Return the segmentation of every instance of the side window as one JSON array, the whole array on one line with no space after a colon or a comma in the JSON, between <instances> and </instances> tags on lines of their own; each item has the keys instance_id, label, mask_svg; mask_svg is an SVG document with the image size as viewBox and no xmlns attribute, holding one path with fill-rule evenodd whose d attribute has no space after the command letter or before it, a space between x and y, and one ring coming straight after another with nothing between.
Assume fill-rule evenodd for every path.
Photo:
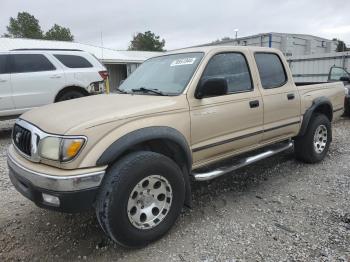
<instances>
[{"instance_id":1,"label":"side window","mask_svg":"<svg viewBox=\"0 0 350 262\"><path fill-rule=\"evenodd\" d=\"M0 74L5 74L9 73L8 67L9 69L8 62L8 55L0 55Z\"/></svg>"},{"instance_id":2,"label":"side window","mask_svg":"<svg viewBox=\"0 0 350 262\"><path fill-rule=\"evenodd\" d=\"M88 61L88 60L83 57L75 55L61 55L55 54L57 55L54 55L59 61L67 67L70 68L90 68L94 66Z\"/></svg>"},{"instance_id":3,"label":"side window","mask_svg":"<svg viewBox=\"0 0 350 262\"><path fill-rule=\"evenodd\" d=\"M286 83L287 78L282 62L277 54L269 53L256 53L255 58L257 65L261 81L263 88L267 89L280 87Z\"/></svg>"},{"instance_id":4,"label":"side window","mask_svg":"<svg viewBox=\"0 0 350 262\"><path fill-rule=\"evenodd\" d=\"M53 65L44 55L40 54L13 54L15 55L11 55L13 59L13 72L16 73L39 72L44 71L52 71L56 69Z\"/></svg>"},{"instance_id":5,"label":"side window","mask_svg":"<svg viewBox=\"0 0 350 262\"><path fill-rule=\"evenodd\" d=\"M349 75L343 68L337 67L332 67L331 70L329 80L332 81L339 81L341 77L349 77Z\"/></svg>"},{"instance_id":6,"label":"side window","mask_svg":"<svg viewBox=\"0 0 350 262\"><path fill-rule=\"evenodd\" d=\"M201 79L204 80L218 77L227 79L228 89L228 93L233 93L249 91L253 89L250 73L247 62L245 58L242 54L238 53L221 53L223 54L218 54L212 57L207 66L203 74Z\"/></svg>"}]
</instances>

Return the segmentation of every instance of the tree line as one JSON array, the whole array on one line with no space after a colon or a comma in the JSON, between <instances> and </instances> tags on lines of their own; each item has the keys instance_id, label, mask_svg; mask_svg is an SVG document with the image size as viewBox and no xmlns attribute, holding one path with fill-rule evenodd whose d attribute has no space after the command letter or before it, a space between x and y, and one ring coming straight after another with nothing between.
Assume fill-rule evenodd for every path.
<instances>
[{"instance_id":1,"label":"tree line","mask_svg":"<svg viewBox=\"0 0 350 262\"><path fill-rule=\"evenodd\" d=\"M51 29L46 32L42 30L38 20L32 15L26 12L19 12L16 18L10 17L9 25L7 27L7 32L2 36L4 37L23 38L36 39L56 40L63 41L74 41L74 37L71 32L69 28L63 27L57 24L54 24Z\"/></svg>"},{"instance_id":2,"label":"tree line","mask_svg":"<svg viewBox=\"0 0 350 262\"><path fill-rule=\"evenodd\" d=\"M16 17L10 17L9 24L7 27L7 32L1 36L4 37L22 38L35 39L55 40L60 41L74 41L74 37L69 28L64 27L57 24L54 24L51 29L46 32L42 30L40 25L39 20L32 15L26 12L19 12ZM147 31L143 33L138 33L134 35L127 50L148 51L164 51L165 41L164 39L160 39L160 36L157 35L150 31Z\"/></svg>"}]
</instances>

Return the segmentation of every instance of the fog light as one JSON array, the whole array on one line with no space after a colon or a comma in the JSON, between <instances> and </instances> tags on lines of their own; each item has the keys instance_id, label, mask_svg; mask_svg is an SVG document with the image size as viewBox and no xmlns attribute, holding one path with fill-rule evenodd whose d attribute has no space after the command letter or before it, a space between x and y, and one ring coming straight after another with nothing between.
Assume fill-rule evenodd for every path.
<instances>
[{"instance_id":1,"label":"fog light","mask_svg":"<svg viewBox=\"0 0 350 262\"><path fill-rule=\"evenodd\" d=\"M42 192L42 196L44 201L45 202L52 205L57 206L61 205L60 204L60 201L58 197L43 193Z\"/></svg>"}]
</instances>

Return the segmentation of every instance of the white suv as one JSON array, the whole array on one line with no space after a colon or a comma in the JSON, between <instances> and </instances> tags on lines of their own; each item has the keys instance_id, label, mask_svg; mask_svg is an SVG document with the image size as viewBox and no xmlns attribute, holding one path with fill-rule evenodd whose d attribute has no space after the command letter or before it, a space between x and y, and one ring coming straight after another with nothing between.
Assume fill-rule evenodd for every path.
<instances>
[{"instance_id":1,"label":"white suv","mask_svg":"<svg viewBox=\"0 0 350 262\"><path fill-rule=\"evenodd\" d=\"M108 77L108 73L103 65L92 55L86 52L79 50L39 49L23 49L4 52L0 52L0 119L13 118L32 108L55 102L63 101L93 94L103 93L105 90L105 81Z\"/></svg>"}]
</instances>

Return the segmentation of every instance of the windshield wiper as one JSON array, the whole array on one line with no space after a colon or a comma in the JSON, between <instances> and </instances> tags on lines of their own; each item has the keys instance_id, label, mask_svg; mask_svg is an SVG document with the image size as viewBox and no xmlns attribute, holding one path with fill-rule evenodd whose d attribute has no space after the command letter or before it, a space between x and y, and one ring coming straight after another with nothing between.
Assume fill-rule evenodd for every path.
<instances>
[{"instance_id":1,"label":"windshield wiper","mask_svg":"<svg viewBox=\"0 0 350 262\"><path fill-rule=\"evenodd\" d=\"M159 91L156 89L150 89L143 87L141 87L137 89L132 89L133 92L137 92L152 93L163 96L166 96L166 94L162 93L164 92Z\"/></svg>"}]
</instances>

